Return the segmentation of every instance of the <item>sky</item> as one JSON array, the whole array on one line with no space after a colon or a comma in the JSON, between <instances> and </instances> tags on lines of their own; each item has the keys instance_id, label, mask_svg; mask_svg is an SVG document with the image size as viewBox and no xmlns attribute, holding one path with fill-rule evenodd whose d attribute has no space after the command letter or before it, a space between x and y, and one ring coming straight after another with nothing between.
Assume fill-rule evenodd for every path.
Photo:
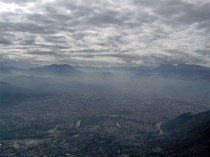
<instances>
[{"instance_id":1,"label":"sky","mask_svg":"<svg viewBox=\"0 0 210 157\"><path fill-rule=\"evenodd\" d=\"M0 60L13 60L37 64L65 63L73 65L111 66L120 65L132 66L139 65L157 65L163 63L169 63L176 64L180 63L195 64L210 66L210 0L0 0Z\"/></svg>"}]
</instances>

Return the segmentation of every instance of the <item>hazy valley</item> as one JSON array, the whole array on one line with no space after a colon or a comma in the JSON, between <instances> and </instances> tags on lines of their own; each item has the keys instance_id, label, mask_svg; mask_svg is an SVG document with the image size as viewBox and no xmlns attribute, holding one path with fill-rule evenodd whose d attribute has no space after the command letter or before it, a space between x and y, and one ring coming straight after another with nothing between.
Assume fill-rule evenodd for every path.
<instances>
[{"instance_id":1,"label":"hazy valley","mask_svg":"<svg viewBox=\"0 0 210 157\"><path fill-rule=\"evenodd\" d=\"M194 114L210 110L210 69L204 67L193 65L162 65L158 67L112 67L108 68L80 67L73 67L69 65L55 65L44 66L28 69L22 69L15 67L9 67L2 64L0 68L1 72L0 93L0 149L2 157L9 156L107 156L128 156L132 157L139 156L183 156L195 154L203 154L204 157L209 147L209 138L206 139L209 128L210 115L207 111L201 119L192 118ZM177 117L185 112L192 113L190 118ZM199 141L199 147L196 146L196 140ZM197 121L198 125L193 126ZM184 148L185 152L181 153ZM186 125L188 129L184 129Z\"/></svg>"}]
</instances>

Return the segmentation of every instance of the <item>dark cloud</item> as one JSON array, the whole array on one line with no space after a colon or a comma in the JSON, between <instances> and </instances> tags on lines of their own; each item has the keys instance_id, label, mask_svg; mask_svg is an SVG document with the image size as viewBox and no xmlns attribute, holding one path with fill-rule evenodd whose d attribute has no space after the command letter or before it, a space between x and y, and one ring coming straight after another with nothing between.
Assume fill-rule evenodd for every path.
<instances>
[{"instance_id":1,"label":"dark cloud","mask_svg":"<svg viewBox=\"0 0 210 157\"><path fill-rule=\"evenodd\" d=\"M208 21L209 24L210 20L210 2L202 3L198 3L194 4L189 2L190 1L178 0L158 0L154 2L155 1L147 0L135 0L134 3L141 6L145 6L152 9L157 15L159 15L165 19L165 20L170 22L173 23L189 24L198 23L204 23Z\"/></svg>"},{"instance_id":2,"label":"dark cloud","mask_svg":"<svg viewBox=\"0 0 210 157\"><path fill-rule=\"evenodd\" d=\"M62 52L58 51L57 52L55 51L47 51L49 50L45 51L37 50L32 50L34 51L29 51L26 53L38 56L42 55L40 56L60 56L64 57L65 56Z\"/></svg>"},{"instance_id":3,"label":"dark cloud","mask_svg":"<svg viewBox=\"0 0 210 157\"><path fill-rule=\"evenodd\" d=\"M53 15L48 16L50 15L46 14L43 14L45 15L38 13L32 13L34 14L30 13L32 14L27 14L26 17L28 21L34 21L40 24L44 24L44 25L48 24L52 24L56 23L55 19L54 19L51 17L49 17Z\"/></svg>"},{"instance_id":4,"label":"dark cloud","mask_svg":"<svg viewBox=\"0 0 210 157\"><path fill-rule=\"evenodd\" d=\"M193 24L197 23L200 28L205 29L203 30L209 29L210 21L210 1L209 3L201 4L193 4L186 2L178 0L179 1L169 1L166 3L164 3L164 7L159 7L156 12L162 16L168 21L176 26L178 24L190 25Z\"/></svg>"},{"instance_id":5,"label":"dark cloud","mask_svg":"<svg viewBox=\"0 0 210 157\"><path fill-rule=\"evenodd\" d=\"M169 0L167 1L162 1L158 7L157 6L156 12L159 14L169 18L170 19L172 17L177 15L178 16L183 16L183 14L184 14L190 10L193 6L193 5L183 1L179 0L173 1L175 0Z\"/></svg>"},{"instance_id":6,"label":"dark cloud","mask_svg":"<svg viewBox=\"0 0 210 157\"><path fill-rule=\"evenodd\" d=\"M52 28L51 30L50 26L44 26L33 23L19 22L0 22L0 25L1 31L8 32L26 32L34 34L49 34L54 33L54 29Z\"/></svg>"},{"instance_id":7,"label":"dark cloud","mask_svg":"<svg viewBox=\"0 0 210 157\"><path fill-rule=\"evenodd\" d=\"M53 35L48 35L50 36L46 36L45 35L44 40L47 42L56 43L54 44L59 43L67 43L67 40L65 36L57 35L59 36Z\"/></svg>"},{"instance_id":8,"label":"dark cloud","mask_svg":"<svg viewBox=\"0 0 210 157\"><path fill-rule=\"evenodd\" d=\"M124 21L122 19L118 18L117 17L117 13L112 11L108 12L104 12L99 14L95 14L95 15L89 18L88 18L86 22L89 24L96 25L111 24L115 24L119 25L123 24Z\"/></svg>"},{"instance_id":9,"label":"dark cloud","mask_svg":"<svg viewBox=\"0 0 210 157\"><path fill-rule=\"evenodd\" d=\"M196 7L197 6L188 7L184 13L182 13L184 14L177 19L181 20L184 23L190 24L194 23L198 22L196 23L201 23L202 21L202 23L206 22L210 23L210 2L207 4L206 4Z\"/></svg>"},{"instance_id":10,"label":"dark cloud","mask_svg":"<svg viewBox=\"0 0 210 157\"><path fill-rule=\"evenodd\" d=\"M0 44L3 44L8 45L12 44L12 42L3 36L1 37L0 38Z\"/></svg>"},{"instance_id":11,"label":"dark cloud","mask_svg":"<svg viewBox=\"0 0 210 157\"><path fill-rule=\"evenodd\" d=\"M34 2L31 0L17 0L19 1L15 0L1 0L0 2L9 3L23 4L29 3L30 2Z\"/></svg>"},{"instance_id":12,"label":"dark cloud","mask_svg":"<svg viewBox=\"0 0 210 157\"><path fill-rule=\"evenodd\" d=\"M22 38L23 42L23 44L28 45L34 45L36 41L36 36L26 36Z\"/></svg>"},{"instance_id":13,"label":"dark cloud","mask_svg":"<svg viewBox=\"0 0 210 157\"><path fill-rule=\"evenodd\" d=\"M210 49L203 49L201 50L202 49L195 51L200 54L202 56L210 57Z\"/></svg>"}]
</instances>

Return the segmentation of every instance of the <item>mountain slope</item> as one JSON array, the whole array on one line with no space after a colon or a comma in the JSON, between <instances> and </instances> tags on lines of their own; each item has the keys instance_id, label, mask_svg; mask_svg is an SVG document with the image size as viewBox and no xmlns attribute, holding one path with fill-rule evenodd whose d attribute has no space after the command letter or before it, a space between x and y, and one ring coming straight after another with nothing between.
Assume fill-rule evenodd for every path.
<instances>
[{"instance_id":1,"label":"mountain slope","mask_svg":"<svg viewBox=\"0 0 210 157\"><path fill-rule=\"evenodd\" d=\"M0 81L0 107L13 105L18 103L22 100L27 97L27 93L24 89L11 85L10 84L6 82Z\"/></svg>"},{"instance_id":2,"label":"mountain slope","mask_svg":"<svg viewBox=\"0 0 210 157\"><path fill-rule=\"evenodd\" d=\"M206 157L210 155L210 110L205 112L197 114L187 113L183 114L176 118L172 120L165 123L162 127L166 135L166 139L168 140L166 148L174 152L170 155L175 156L193 156Z\"/></svg>"},{"instance_id":3,"label":"mountain slope","mask_svg":"<svg viewBox=\"0 0 210 157\"><path fill-rule=\"evenodd\" d=\"M0 73L10 73L10 70L12 70L8 67L0 63Z\"/></svg>"}]
</instances>

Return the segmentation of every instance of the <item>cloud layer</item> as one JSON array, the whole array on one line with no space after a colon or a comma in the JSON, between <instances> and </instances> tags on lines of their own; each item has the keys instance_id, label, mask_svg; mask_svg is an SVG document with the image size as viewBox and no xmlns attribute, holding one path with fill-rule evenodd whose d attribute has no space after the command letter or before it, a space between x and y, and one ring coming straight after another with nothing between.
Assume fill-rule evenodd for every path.
<instances>
[{"instance_id":1,"label":"cloud layer","mask_svg":"<svg viewBox=\"0 0 210 157\"><path fill-rule=\"evenodd\" d=\"M22 60L34 63L46 64L53 63L63 63L100 66L105 65L122 65L157 64L169 62L174 63L192 63L210 66L210 2L207 0L119 0L58 0L39 0L35 1L29 0L0 0L0 59L11 59Z\"/></svg>"}]
</instances>

